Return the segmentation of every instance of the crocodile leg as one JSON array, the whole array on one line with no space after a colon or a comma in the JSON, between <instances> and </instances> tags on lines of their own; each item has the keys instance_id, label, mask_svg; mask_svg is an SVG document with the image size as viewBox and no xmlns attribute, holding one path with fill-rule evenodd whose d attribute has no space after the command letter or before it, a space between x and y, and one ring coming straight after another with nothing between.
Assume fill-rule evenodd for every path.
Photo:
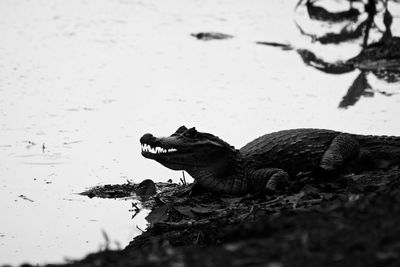
<instances>
[{"instance_id":1,"label":"crocodile leg","mask_svg":"<svg viewBox=\"0 0 400 267\"><path fill-rule=\"evenodd\" d=\"M288 185L289 181L289 176L287 172L281 169L277 168L262 168L264 169L259 169L253 172L252 173L254 184L256 186L264 186L265 191L270 191L274 192L283 188Z\"/></svg>"},{"instance_id":2,"label":"crocodile leg","mask_svg":"<svg viewBox=\"0 0 400 267\"><path fill-rule=\"evenodd\" d=\"M345 163L358 157L360 150L360 146L358 141L351 136L347 134L341 133L333 139L329 147L325 152L322 157L320 162L320 166L323 170L328 171L335 171L340 169Z\"/></svg>"}]
</instances>

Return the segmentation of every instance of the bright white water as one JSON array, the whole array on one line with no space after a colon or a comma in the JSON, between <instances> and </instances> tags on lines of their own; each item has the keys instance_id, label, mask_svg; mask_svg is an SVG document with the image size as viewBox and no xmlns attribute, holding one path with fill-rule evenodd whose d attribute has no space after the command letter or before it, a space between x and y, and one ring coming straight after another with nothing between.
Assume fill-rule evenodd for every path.
<instances>
[{"instance_id":1,"label":"bright white water","mask_svg":"<svg viewBox=\"0 0 400 267\"><path fill-rule=\"evenodd\" d=\"M103 229L114 243L118 242L123 247L140 232L136 227L145 228L145 211L131 221L131 201L89 199L75 194L95 185L123 183L128 179L136 182L149 178L159 181L180 178L180 174L141 157L139 139L142 134L168 135L184 124L219 136L238 147L266 132L296 127L321 127L358 133L400 135L398 83L393 86L390 97L377 93L371 98L362 97L357 104L346 109L337 109L339 102L359 72L355 71L344 75L328 75L305 66L296 52L284 51L271 47L256 45L255 41L289 42L299 47L310 47L309 39L301 36L293 22L295 16L300 22L305 13L301 8L294 14L295 1L233 0L68 0L2 0L0 4L0 208L0 264L60 262L65 258L78 258L97 250L104 244ZM337 46L314 45L313 49L329 60L336 60L356 55L361 47L356 43ZM189 35L199 31L217 31L234 35L234 39L206 42L197 40ZM391 8L399 13L399 6ZM399 29L392 29L395 36ZM400 20L395 17L394 26Z\"/></svg>"}]
</instances>

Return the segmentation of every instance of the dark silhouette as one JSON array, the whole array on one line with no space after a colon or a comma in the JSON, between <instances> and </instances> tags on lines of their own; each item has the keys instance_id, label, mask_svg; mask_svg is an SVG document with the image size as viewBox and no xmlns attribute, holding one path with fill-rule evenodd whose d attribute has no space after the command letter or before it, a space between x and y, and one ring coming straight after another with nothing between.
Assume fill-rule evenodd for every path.
<instances>
[{"instance_id":1,"label":"dark silhouette","mask_svg":"<svg viewBox=\"0 0 400 267\"><path fill-rule=\"evenodd\" d=\"M328 22L334 22L353 21L357 21L359 14L360 16L360 12L359 10L352 7L352 2L350 2L350 7L348 10L339 12L331 12L320 6L315 5L315 1L307 0L306 2L306 6L309 17L313 20L316 20Z\"/></svg>"},{"instance_id":2,"label":"dark silhouette","mask_svg":"<svg viewBox=\"0 0 400 267\"><path fill-rule=\"evenodd\" d=\"M328 32L324 35L320 36L305 32L300 25L295 22L301 34L310 37L312 42L319 42L322 44L339 44L344 42L353 41L362 37L362 49L358 55L345 61L331 62L327 62L313 52L307 49L297 48L289 44L283 44L272 42L256 42L259 44L282 48L282 50L293 50L297 52L305 64L318 70L330 74L343 74L359 69L361 72L350 86L347 93L339 104L339 108L344 108L355 104L361 96L366 96L370 97L375 94L367 80L367 75L372 74L378 79L382 80L388 83L400 82L400 38L392 35L391 27L393 22L393 17L390 12L387 5L388 1L383 1L384 7L383 21L385 28L380 39L377 42L369 43L369 37L371 29L376 28L374 21L377 11L375 0L368 0L364 7L367 18L362 21L358 21L354 20L343 27L339 33ZM315 2L307 1L306 6L311 19L317 19L325 23L331 23L335 20L333 18L340 13L334 13L330 14L324 8L314 5ZM340 12L343 21L350 20L349 13ZM382 91L374 91L387 96L393 95ZM300 5L302 1L297 4Z\"/></svg>"},{"instance_id":3,"label":"dark silhouette","mask_svg":"<svg viewBox=\"0 0 400 267\"><path fill-rule=\"evenodd\" d=\"M200 40L206 41L213 40L221 40L233 38L233 36L227 34L215 32L201 32L197 33L193 33L190 35Z\"/></svg>"},{"instance_id":4,"label":"dark silhouette","mask_svg":"<svg viewBox=\"0 0 400 267\"><path fill-rule=\"evenodd\" d=\"M370 85L367 80L366 73L362 70L349 88L346 94L343 98L339 105L340 108L345 108L349 106L354 105L359 99L362 96L372 97L374 94Z\"/></svg>"},{"instance_id":5,"label":"dark silhouette","mask_svg":"<svg viewBox=\"0 0 400 267\"><path fill-rule=\"evenodd\" d=\"M194 128L188 128L181 126L169 137L156 137L149 133L143 135L140 139L142 147L142 155L146 158L154 160L166 167L173 170L186 170L203 189L218 194L225 194L242 195L258 193L264 194L283 189L288 185L289 181L299 179L298 173L308 173L315 174L322 173L325 177L337 174L354 167L360 170L386 168L400 163L400 137L396 137L348 134L336 131L320 129L297 129L285 130L266 134L250 142L238 150L218 137L209 133L199 132Z\"/></svg>"},{"instance_id":6,"label":"dark silhouette","mask_svg":"<svg viewBox=\"0 0 400 267\"><path fill-rule=\"evenodd\" d=\"M337 44L348 41L352 41L361 37L363 34L367 24L367 21L364 21L360 23L354 29L354 23L350 23L345 26L341 29L339 33L328 33L322 36L318 36L313 34L307 33L302 29L300 25L296 23L296 25L301 33L303 35L308 36L311 38L312 42L318 42L322 44Z\"/></svg>"}]
</instances>

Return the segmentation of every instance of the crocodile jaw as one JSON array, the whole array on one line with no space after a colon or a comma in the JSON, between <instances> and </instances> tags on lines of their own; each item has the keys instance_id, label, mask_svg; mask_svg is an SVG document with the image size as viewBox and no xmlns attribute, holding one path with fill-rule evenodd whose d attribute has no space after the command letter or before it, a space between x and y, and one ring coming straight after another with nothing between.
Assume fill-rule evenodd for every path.
<instances>
[{"instance_id":1,"label":"crocodile jaw","mask_svg":"<svg viewBox=\"0 0 400 267\"><path fill-rule=\"evenodd\" d=\"M179 149L172 147L155 146L144 143L143 142L141 154L146 158L154 160L158 162L168 168L175 170L185 170L187 164L185 164L188 158L191 158L192 152Z\"/></svg>"},{"instance_id":2,"label":"crocodile jaw","mask_svg":"<svg viewBox=\"0 0 400 267\"><path fill-rule=\"evenodd\" d=\"M166 137L156 137L149 133L143 135L140 139L142 146L142 155L146 158L152 159L173 170L185 170L196 179L199 173L218 173L225 172L231 162L232 158L236 156L238 150L212 134L197 132L194 127L189 129L182 125L177 131L170 136Z\"/></svg>"}]
</instances>

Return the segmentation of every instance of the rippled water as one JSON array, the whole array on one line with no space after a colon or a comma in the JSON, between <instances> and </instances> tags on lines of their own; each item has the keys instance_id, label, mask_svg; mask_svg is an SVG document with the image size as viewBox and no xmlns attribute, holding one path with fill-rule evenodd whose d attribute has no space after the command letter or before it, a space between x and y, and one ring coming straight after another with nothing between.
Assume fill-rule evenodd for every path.
<instances>
[{"instance_id":1,"label":"rippled water","mask_svg":"<svg viewBox=\"0 0 400 267\"><path fill-rule=\"evenodd\" d=\"M370 76L374 97L361 97L356 104L345 109L338 109L339 103L358 74L358 70L342 75L330 75L305 66L297 53L254 44L256 40L289 43L297 47L310 47L329 60L346 59L360 52L360 40L337 46L312 45L309 39L301 35L293 20L311 29L321 30L317 24L307 22L304 7L294 11L295 1L185 0L146 1L126 0L54 0L6 0L0 2L0 211L0 264L59 262L66 258L78 258L105 245L103 230L110 237L112 248L123 247L135 236L145 227L145 211L132 220L131 200L110 200L88 199L76 194L93 185L123 183L129 180L136 182L149 178L159 181L176 180L182 175L141 157L139 139L143 133L151 132L157 135L169 135L183 124L215 134L238 147L267 132L296 127L319 127L358 133L400 135L399 83L389 85ZM189 34L201 31L216 31L234 35L232 39L206 42L195 39ZM398 4L391 4L393 13L400 14ZM392 28L393 34L399 36L399 28ZM393 26L400 21L395 16Z\"/></svg>"}]
</instances>

